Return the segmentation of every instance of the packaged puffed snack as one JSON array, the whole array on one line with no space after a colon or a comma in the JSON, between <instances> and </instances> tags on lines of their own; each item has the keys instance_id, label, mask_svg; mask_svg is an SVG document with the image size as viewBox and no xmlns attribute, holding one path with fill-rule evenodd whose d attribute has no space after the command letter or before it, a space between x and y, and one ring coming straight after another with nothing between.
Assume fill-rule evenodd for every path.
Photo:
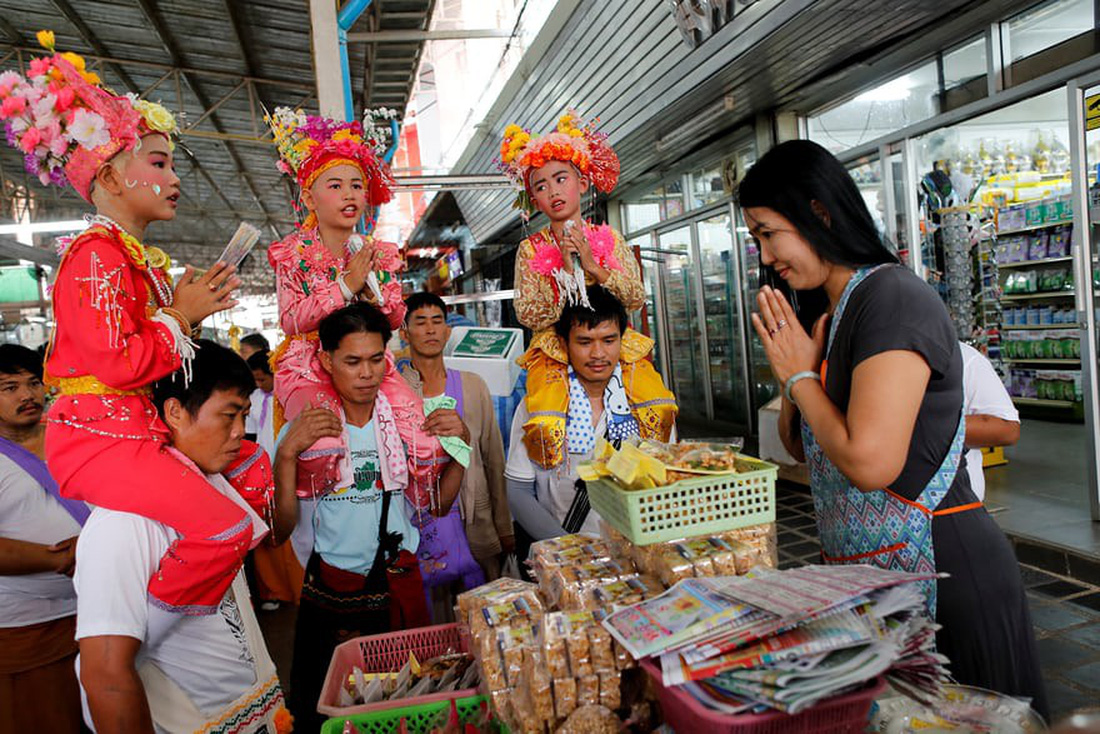
<instances>
[{"instance_id":1,"label":"packaged puffed snack","mask_svg":"<svg viewBox=\"0 0 1100 734\"><path fill-rule=\"evenodd\" d=\"M577 707L599 705L599 684L600 680L598 676L594 674L587 676L577 678Z\"/></svg>"},{"instance_id":2,"label":"packaged puffed snack","mask_svg":"<svg viewBox=\"0 0 1100 734\"><path fill-rule=\"evenodd\" d=\"M765 523L725 532L719 536L728 541L736 541L748 546L754 557L751 565L772 568L778 567L777 532L775 523Z\"/></svg>"},{"instance_id":3,"label":"packaged puffed snack","mask_svg":"<svg viewBox=\"0 0 1100 734\"><path fill-rule=\"evenodd\" d=\"M544 578L548 573L552 573L555 569L588 561L609 560L614 556L610 548L602 539L579 535L564 537L583 538L588 542L560 547L553 545L537 548L541 544L552 543L561 539L544 540L533 544L530 559L530 564L538 578Z\"/></svg>"},{"instance_id":4,"label":"packaged puffed snack","mask_svg":"<svg viewBox=\"0 0 1100 734\"><path fill-rule=\"evenodd\" d=\"M485 607L474 611L469 618L470 634L476 638L492 630L501 629L517 626L527 626L538 622L544 613L541 603L532 604L528 598L521 596L506 602Z\"/></svg>"},{"instance_id":5,"label":"packaged puffed snack","mask_svg":"<svg viewBox=\"0 0 1100 734\"><path fill-rule=\"evenodd\" d=\"M535 627L528 626L504 629L485 634L478 638L478 650L484 678L488 689L492 691L508 688L516 685L522 666L524 648L534 644L537 634Z\"/></svg>"},{"instance_id":6,"label":"packaged puffed snack","mask_svg":"<svg viewBox=\"0 0 1100 734\"><path fill-rule=\"evenodd\" d=\"M609 632L601 625L596 624L587 628L590 659L594 670L601 673L614 671L618 670L613 647L613 639Z\"/></svg>"},{"instance_id":7,"label":"packaged puffed snack","mask_svg":"<svg viewBox=\"0 0 1100 734\"><path fill-rule=\"evenodd\" d=\"M577 708L562 725L556 730L556 734L618 734L622 730L623 724L617 715L605 706L595 705L591 705Z\"/></svg>"},{"instance_id":8,"label":"packaged puffed snack","mask_svg":"<svg viewBox=\"0 0 1100 734\"><path fill-rule=\"evenodd\" d=\"M613 710L621 707L621 674L617 671L611 672L603 672L598 675L600 688L599 703L608 708Z\"/></svg>"},{"instance_id":9,"label":"packaged puffed snack","mask_svg":"<svg viewBox=\"0 0 1100 734\"><path fill-rule=\"evenodd\" d=\"M642 574L637 576L614 581L587 589L581 602L584 609L600 609L609 612L620 606L629 606L659 595L664 592L664 587L656 578L647 574Z\"/></svg>"},{"instance_id":10,"label":"packaged puffed snack","mask_svg":"<svg viewBox=\"0 0 1100 734\"><path fill-rule=\"evenodd\" d=\"M636 667L637 663L633 657L625 647L616 640L613 639L613 651L617 669L622 670Z\"/></svg>"},{"instance_id":11,"label":"packaged puffed snack","mask_svg":"<svg viewBox=\"0 0 1100 734\"><path fill-rule=\"evenodd\" d=\"M457 600L458 615L459 620L468 624L472 629L474 625L472 619L475 613L486 607L501 605L520 599L524 600L533 613L542 611L542 602L539 596L537 585L506 577L503 577L494 581L458 595Z\"/></svg>"},{"instance_id":12,"label":"packaged puffed snack","mask_svg":"<svg viewBox=\"0 0 1100 734\"><path fill-rule=\"evenodd\" d=\"M601 517L599 521L600 533L601 537L610 549L614 558L630 558L633 545L625 536L608 523Z\"/></svg>"},{"instance_id":13,"label":"packaged puffed snack","mask_svg":"<svg viewBox=\"0 0 1100 734\"><path fill-rule=\"evenodd\" d=\"M571 677L565 678L555 678L552 683L554 698L555 714L559 720L567 717L576 709L577 703L577 681Z\"/></svg>"},{"instance_id":14,"label":"packaged puffed snack","mask_svg":"<svg viewBox=\"0 0 1100 734\"><path fill-rule=\"evenodd\" d=\"M553 696L551 681L544 664L541 652L537 647L526 647L522 673L522 685L515 688L517 702L524 711L520 717L532 716L536 719L552 723L555 719Z\"/></svg>"},{"instance_id":15,"label":"packaged puffed snack","mask_svg":"<svg viewBox=\"0 0 1100 734\"><path fill-rule=\"evenodd\" d=\"M675 544L661 544L653 557L653 568L663 584L670 587L681 580L695 576L695 566L692 560L684 556Z\"/></svg>"},{"instance_id":16,"label":"packaged puffed snack","mask_svg":"<svg viewBox=\"0 0 1100 734\"><path fill-rule=\"evenodd\" d=\"M627 560L595 560L552 569L545 573L541 579L545 593L552 604L571 609L580 608L586 589L612 581L632 577L638 575Z\"/></svg>"}]
</instances>

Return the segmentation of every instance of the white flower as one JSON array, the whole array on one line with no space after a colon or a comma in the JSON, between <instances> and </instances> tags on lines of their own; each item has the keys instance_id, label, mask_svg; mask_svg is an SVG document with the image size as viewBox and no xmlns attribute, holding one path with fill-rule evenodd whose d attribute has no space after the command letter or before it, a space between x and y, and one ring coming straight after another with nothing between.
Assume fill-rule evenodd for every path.
<instances>
[{"instance_id":1,"label":"white flower","mask_svg":"<svg viewBox=\"0 0 1100 734\"><path fill-rule=\"evenodd\" d=\"M88 149L94 149L109 142L111 138L105 122L101 116L80 107L74 114L73 120L68 128L68 132L77 143Z\"/></svg>"},{"instance_id":2,"label":"white flower","mask_svg":"<svg viewBox=\"0 0 1100 734\"><path fill-rule=\"evenodd\" d=\"M55 118L54 107L56 103L56 96L52 94L48 94L33 104L33 114L35 119L39 121L39 127L43 126Z\"/></svg>"}]
</instances>

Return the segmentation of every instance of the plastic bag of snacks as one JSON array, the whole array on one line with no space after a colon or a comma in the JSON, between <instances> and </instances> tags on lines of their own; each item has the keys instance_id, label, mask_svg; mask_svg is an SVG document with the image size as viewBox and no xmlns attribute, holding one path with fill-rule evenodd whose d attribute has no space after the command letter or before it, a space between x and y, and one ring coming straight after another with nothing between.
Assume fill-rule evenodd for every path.
<instances>
[{"instance_id":1,"label":"plastic bag of snacks","mask_svg":"<svg viewBox=\"0 0 1100 734\"><path fill-rule=\"evenodd\" d=\"M728 541L736 541L749 547L754 556L752 566L762 566L773 569L778 567L777 531L775 523L765 523L722 533L718 536Z\"/></svg>"},{"instance_id":2,"label":"plastic bag of snacks","mask_svg":"<svg viewBox=\"0 0 1100 734\"><path fill-rule=\"evenodd\" d=\"M597 560L553 568L540 576L543 591L552 606L568 609L580 608L587 589L602 585L608 582L638 576L631 563L625 559L619 560Z\"/></svg>"},{"instance_id":3,"label":"plastic bag of snacks","mask_svg":"<svg viewBox=\"0 0 1100 734\"><path fill-rule=\"evenodd\" d=\"M461 594L457 598L458 618L466 623L475 636L487 630L532 624L540 620L544 610L536 585L509 578L503 578Z\"/></svg>"},{"instance_id":4,"label":"plastic bag of snacks","mask_svg":"<svg viewBox=\"0 0 1100 734\"><path fill-rule=\"evenodd\" d=\"M606 706L594 706L590 705L576 709L557 730L555 734L618 734L622 728L622 722L617 715Z\"/></svg>"},{"instance_id":5,"label":"plastic bag of snacks","mask_svg":"<svg viewBox=\"0 0 1100 734\"><path fill-rule=\"evenodd\" d=\"M536 576L540 578L562 567L590 561L602 561L611 560L614 555L609 545L599 538L583 535L569 535L545 540L532 544L529 562Z\"/></svg>"},{"instance_id":6,"label":"plastic bag of snacks","mask_svg":"<svg viewBox=\"0 0 1100 734\"><path fill-rule=\"evenodd\" d=\"M638 576L614 581L585 589L580 600L580 606L585 609L611 611L620 606L629 606L659 595L664 592L664 587L657 578L646 574L642 574Z\"/></svg>"}]
</instances>

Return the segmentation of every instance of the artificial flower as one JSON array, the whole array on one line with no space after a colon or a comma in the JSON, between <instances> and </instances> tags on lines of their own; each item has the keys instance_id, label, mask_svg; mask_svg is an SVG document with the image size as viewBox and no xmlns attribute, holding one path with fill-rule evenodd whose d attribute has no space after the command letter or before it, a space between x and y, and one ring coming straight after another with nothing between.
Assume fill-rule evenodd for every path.
<instances>
[{"instance_id":1,"label":"artificial flower","mask_svg":"<svg viewBox=\"0 0 1100 734\"><path fill-rule=\"evenodd\" d=\"M17 85L21 83L22 79L18 73L13 71L8 71L0 74L0 98L9 96Z\"/></svg>"},{"instance_id":2,"label":"artificial flower","mask_svg":"<svg viewBox=\"0 0 1100 734\"><path fill-rule=\"evenodd\" d=\"M544 276L550 277L557 270L561 269L564 265L564 261L562 253L559 247L552 243L548 242L537 248L530 261L530 266L532 270Z\"/></svg>"},{"instance_id":3,"label":"artificial flower","mask_svg":"<svg viewBox=\"0 0 1100 734\"><path fill-rule=\"evenodd\" d=\"M176 120L172 113L161 104L145 100L137 100L133 103L135 108L141 115L150 130L168 134L174 132L177 126Z\"/></svg>"},{"instance_id":4,"label":"artificial flower","mask_svg":"<svg viewBox=\"0 0 1100 734\"><path fill-rule=\"evenodd\" d=\"M80 74L83 79L89 84L94 86L100 84L102 80L96 73L92 72L84 72L83 70Z\"/></svg>"},{"instance_id":5,"label":"artificial flower","mask_svg":"<svg viewBox=\"0 0 1100 734\"><path fill-rule=\"evenodd\" d=\"M86 67L85 60L80 56L72 52L65 52L59 55L67 61L79 72L84 72ZM43 59L47 61L49 59Z\"/></svg>"},{"instance_id":6,"label":"artificial flower","mask_svg":"<svg viewBox=\"0 0 1100 734\"><path fill-rule=\"evenodd\" d=\"M99 115L80 107L75 112L69 126L69 132L73 139L82 146L91 150L110 142L111 136L104 119Z\"/></svg>"},{"instance_id":7,"label":"artificial flower","mask_svg":"<svg viewBox=\"0 0 1100 734\"><path fill-rule=\"evenodd\" d=\"M42 140L42 133L37 127L31 127L24 133L20 143L21 150L25 153L32 153Z\"/></svg>"},{"instance_id":8,"label":"artificial flower","mask_svg":"<svg viewBox=\"0 0 1100 734\"><path fill-rule=\"evenodd\" d=\"M289 734L293 729L293 717L285 707L280 707L276 712L273 718L273 722L276 730L276 734Z\"/></svg>"},{"instance_id":9,"label":"artificial flower","mask_svg":"<svg viewBox=\"0 0 1100 734\"><path fill-rule=\"evenodd\" d=\"M28 76L31 78L43 77L47 75L52 67L51 59L43 57L31 60L28 66Z\"/></svg>"},{"instance_id":10,"label":"artificial flower","mask_svg":"<svg viewBox=\"0 0 1100 734\"><path fill-rule=\"evenodd\" d=\"M70 109L75 99L75 92L70 86L63 86L54 93L55 101L55 107L57 112L62 113Z\"/></svg>"},{"instance_id":11,"label":"artificial flower","mask_svg":"<svg viewBox=\"0 0 1100 734\"><path fill-rule=\"evenodd\" d=\"M517 124L511 124L507 126L504 132L504 138L513 137L519 134L523 130Z\"/></svg>"},{"instance_id":12,"label":"artificial flower","mask_svg":"<svg viewBox=\"0 0 1100 734\"><path fill-rule=\"evenodd\" d=\"M56 120L55 109L56 99L53 95L47 94L31 105L32 116L35 120L35 126L41 128Z\"/></svg>"},{"instance_id":13,"label":"artificial flower","mask_svg":"<svg viewBox=\"0 0 1100 734\"><path fill-rule=\"evenodd\" d=\"M7 119L23 113L26 108L26 101L23 97L17 96L7 96L0 105L0 119Z\"/></svg>"},{"instance_id":14,"label":"artificial flower","mask_svg":"<svg viewBox=\"0 0 1100 734\"><path fill-rule=\"evenodd\" d=\"M40 30L36 35L37 40L40 45L52 53L54 53L56 41L54 32L50 30Z\"/></svg>"}]
</instances>

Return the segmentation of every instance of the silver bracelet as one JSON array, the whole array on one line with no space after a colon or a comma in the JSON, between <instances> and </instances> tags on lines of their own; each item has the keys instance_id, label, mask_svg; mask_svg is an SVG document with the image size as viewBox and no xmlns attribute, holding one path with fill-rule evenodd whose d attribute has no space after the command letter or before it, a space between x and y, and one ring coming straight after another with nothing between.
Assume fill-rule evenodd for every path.
<instances>
[{"instance_id":1,"label":"silver bracelet","mask_svg":"<svg viewBox=\"0 0 1100 734\"><path fill-rule=\"evenodd\" d=\"M789 378L785 383L783 392L784 396L789 402L794 403L792 392L793 386L798 382L804 379L812 379L820 381L821 376L818 372L812 371L803 371L797 373Z\"/></svg>"}]
</instances>

